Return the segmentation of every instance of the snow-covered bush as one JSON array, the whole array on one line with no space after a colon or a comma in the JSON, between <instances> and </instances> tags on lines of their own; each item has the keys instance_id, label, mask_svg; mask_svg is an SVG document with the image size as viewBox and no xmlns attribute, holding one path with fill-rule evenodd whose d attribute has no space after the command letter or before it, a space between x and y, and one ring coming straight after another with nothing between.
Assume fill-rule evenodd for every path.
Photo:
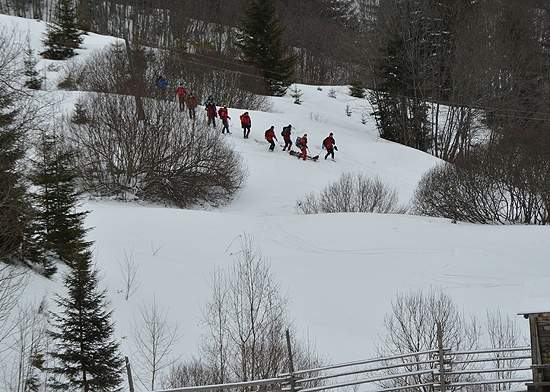
<instances>
[{"instance_id":1,"label":"snow-covered bush","mask_svg":"<svg viewBox=\"0 0 550 392\"><path fill-rule=\"evenodd\" d=\"M511 224L515 223L544 225L550 223L550 160L548 154L529 154L516 148L508 149L497 146L493 148L481 148L471 154L468 159L459 161L455 164L443 164L434 168L426 174L420 182L414 198L414 209L417 214L448 218L460 221L489 224Z\"/></svg>"},{"instance_id":2,"label":"snow-covered bush","mask_svg":"<svg viewBox=\"0 0 550 392\"><path fill-rule=\"evenodd\" d=\"M306 214L332 213L349 212L378 213L406 213L407 208L399 204L397 192L383 183L379 178L372 179L360 174L356 175L348 174L343 174L337 181L328 185L319 195L311 194L307 195L297 203L297 208L299 212Z\"/></svg>"},{"instance_id":3,"label":"snow-covered bush","mask_svg":"<svg viewBox=\"0 0 550 392\"><path fill-rule=\"evenodd\" d=\"M193 123L183 113L176 110L171 102L149 99L142 99L144 121L138 121L136 100L133 96L98 94L89 96L80 104L87 120L78 124L68 120L66 124L72 142L78 152L77 163L85 190L102 196L129 197L169 203L181 207L187 207L193 204L206 202L215 205L228 201L243 185L245 172L239 156L223 141L220 134L199 121Z\"/></svg>"}]
</instances>

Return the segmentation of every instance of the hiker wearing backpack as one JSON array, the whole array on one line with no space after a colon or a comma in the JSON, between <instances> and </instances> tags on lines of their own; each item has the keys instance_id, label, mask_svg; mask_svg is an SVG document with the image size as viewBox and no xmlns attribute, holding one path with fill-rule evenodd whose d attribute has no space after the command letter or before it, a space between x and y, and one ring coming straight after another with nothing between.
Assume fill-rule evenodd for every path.
<instances>
[{"instance_id":1,"label":"hiker wearing backpack","mask_svg":"<svg viewBox=\"0 0 550 392\"><path fill-rule=\"evenodd\" d=\"M285 143L283 150L285 152L288 146L288 151L290 151L292 146L291 135L291 131L292 127L289 123L289 125L285 127L283 127L283 130L281 134Z\"/></svg>"},{"instance_id":2,"label":"hiker wearing backpack","mask_svg":"<svg viewBox=\"0 0 550 392\"><path fill-rule=\"evenodd\" d=\"M243 130L243 135L245 139L248 139L251 128L251 119L248 112L246 112L240 116L241 125Z\"/></svg>"},{"instance_id":3,"label":"hiker wearing backpack","mask_svg":"<svg viewBox=\"0 0 550 392\"><path fill-rule=\"evenodd\" d=\"M337 147L335 144L335 140L333 136L333 135L332 131L327 138L325 138L322 144L322 148L326 149L327 150L327 154L325 156L325 161L330 155L332 156L332 160L334 160L334 150L338 151Z\"/></svg>"},{"instance_id":4,"label":"hiker wearing backpack","mask_svg":"<svg viewBox=\"0 0 550 392\"><path fill-rule=\"evenodd\" d=\"M274 127L275 126L271 126L268 130L265 131L265 138L270 144L269 151L274 151L275 145L275 141L278 141L275 134Z\"/></svg>"},{"instance_id":5,"label":"hiker wearing backpack","mask_svg":"<svg viewBox=\"0 0 550 392\"><path fill-rule=\"evenodd\" d=\"M215 129L216 125L215 118L217 117L217 113L216 106L213 100L212 96L209 96L206 102L205 109L207 113L207 118L208 120L207 125L213 124L212 125Z\"/></svg>"},{"instance_id":6,"label":"hiker wearing backpack","mask_svg":"<svg viewBox=\"0 0 550 392\"><path fill-rule=\"evenodd\" d=\"M300 149L301 153L300 152L299 158L303 158L303 160L307 160L307 149L308 151L307 142L308 144L307 134L305 134L301 137L298 137L296 141L296 147Z\"/></svg>"},{"instance_id":7,"label":"hiker wearing backpack","mask_svg":"<svg viewBox=\"0 0 550 392\"><path fill-rule=\"evenodd\" d=\"M187 92L182 83L180 82L177 87L176 90L176 95L178 100L179 106L179 110L184 112L185 108L185 101L187 93Z\"/></svg>"},{"instance_id":8,"label":"hiker wearing backpack","mask_svg":"<svg viewBox=\"0 0 550 392\"><path fill-rule=\"evenodd\" d=\"M219 109L218 114L220 119L221 119L223 126L222 130L222 134L224 134L226 130L228 134L232 134L231 133L229 129L229 120L231 119L228 114L228 110L227 106L224 106Z\"/></svg>"},{"instance_id":9,"label":"hiker wearing backpack","mask_svg":"<svg viewBox=\"0 0 550 392\"><path fill-rule=\"evenodd\" d=\"M188 108L189 112L189 117L194 121L195 121L196 115L196 108L198 105L198 101L196 97L195 97L193 93L189 93L186 99L186 104Z\"/></svg>"}]
</instances>

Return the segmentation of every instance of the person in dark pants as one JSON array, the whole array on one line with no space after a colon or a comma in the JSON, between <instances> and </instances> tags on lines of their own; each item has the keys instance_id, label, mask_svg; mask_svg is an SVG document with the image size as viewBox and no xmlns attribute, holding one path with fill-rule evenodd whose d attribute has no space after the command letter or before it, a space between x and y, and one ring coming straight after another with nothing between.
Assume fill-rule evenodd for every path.
<instances>
[{"instance_id":1,"label":"person in dark pants","mask_svg":"<svg viewBox=\"0 0 550 392\"><path fill-rule=\"evenodd\" d=\"M283 130L281 134L285 143L283 150L284 152L288 147L288 151L290 151L292 146L291 135L291 131L292 127L289 123L289 125L285 127L283 127Z\"/></svg>"},{"instance_id":2,"label":"person in dark pants","mask_svg":"<svg viewBox=\"0 0 550 392\"><path fill-rule=\"evenodd\" d=\"M334 159L334 153L335 149L336 151L338 150L335 144L335 140L333 136L333 135L332 131L327 138L325 138L322 144L323 148L327 149L327 153L325 156L325 160L330 156L332 156L333 161Z\"/></svg>"},{"instance_id":3,"label":"person in dark pants","mask_svg":"<svg viewBox=\"0 0 550 392\"><path fill-rule=\"evenodd\" d=\"M208 121L207 124L210 125L212 124L213 127L216 128L216 123L215 119L217 116L217 111L215 103L214 104L213 100L210 96L206 102L205 108L207 113L207 117Z\"/></svg>"},{"instance_id":4,"label":"person in dark pants","mask_svg":"<svg viewBox=\"0 0 550 392\"><path fill-rule=\"evenodd\" d=\"M245 139L248 139L251 128L251 119L248 112L246 112L240 116L241 125L243 130L243 135Z\"/></svg>"},{"instance_id":5,"label":"person in dark pants","mask_svg":"<svg viewBox=\"0 0 550 392\"><path fill-rule=\"evenodd\" d=\"M300 139L299 137L300 142L295 144L298 145L296 146L300 149L301 153L299 154L299 158L301 158L305 161L307 159L307 155L308 145L307 147L308 141L307 134L304 134Z\"/></svg>"},{"instance_id":6,"label":"person in dark pants","mask_svg":"<svg viewBox=\"0 0 550 392\"><path fill-rule=\"evenodd\" d=\"M218 114L219 118L221 119L223 127L222 132L222 134L224 134L226 130L228 134L231 134L229 127L229 121L231 118L229 117L228 110L227 106L224 106L219 109Z\"/></svg>"},{"instance_id":7,"label":"person in dark pants","mask_svg":"<svg viewBox=\"0 0 550 392\"><path fill-rule=\"evenodd\" d=\"M194 122L196 118L196 108L198 105L198 101L196 97L195 97L193 93L191 93L187 96L186 101L186 102L189 112L189 116Z\"/></svg>"},{"instance_id":8,"label":"person in dark pants","mask_svg":"<svg viewBox=\"0 0 550 392\"><path fill-rule=\"evenodd\" d=\"M184 112L185 108L185 103L187 92L182 83L179 83L176 89L176 95L178 100L179 106L179 110Z\"/></svg>"},{"instance_id":9,"label":"person in dark pants","mask_svg":"<svg viewBox=\"0 0 550 392\"><path fill-rule=\"evenodd\" d=\"M159 94L161 97L165 97L166 96L166 92L169 84L167 80L161 75L159 75L156 80L155 83L155 84L159 91Z\"/></svg>"},{"instance_id":10,"label":"person in dark pants","mask_svg":"<svg viewBox=\"0 0 550 392\"><path fill-rule=\"evenodd\" d=\"M265 133L265 138L270 144L269 151L274 151L275 145L275 141L278 141L275 134L274 127L275 126L271 126L270 129L266 130Z\"/></svg>"}]
</instances>

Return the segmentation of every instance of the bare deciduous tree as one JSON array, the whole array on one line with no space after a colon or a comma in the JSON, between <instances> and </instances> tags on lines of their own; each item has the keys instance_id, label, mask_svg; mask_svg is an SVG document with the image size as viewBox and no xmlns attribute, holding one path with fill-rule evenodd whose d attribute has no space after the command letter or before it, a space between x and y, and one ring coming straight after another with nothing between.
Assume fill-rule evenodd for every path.
<instances>
[{"instance_id":1,"label":"bare deciduous tree","mask_svg":"<svg viewBox=\"0 0 550 392\"><path fill-rule=\"evenodd\" d=\"M519 328L516 322L508 316L503 315L498 309L497 311L487 312L486 319L487 336L489 343L489 347L495 349L504 349L518 347L525 344L525 339L523 339ZM492 363L493 367L497 369L504 369L496 374L495 372L493 377L504 380L509 379L513 379L517 371L509 370L503 370L517 368L522 364L522 360L510 358L517 356L517 353L511 352L500 352L490 354L494 359ZM499 391L512 389L513 384L507 383L494 385L492 389Z\"/></svg>"},{"instance_id":2,"label":"bare deciduous tree","mask_svg":"<svg viewBox=\"0 0 550 392\"><path fill-rule=\"evenodd\" d=\"M215 382L269 378L288 370L288 356L285 339L285 330L291 328L288 318L286 298L280 294L278 286L272 275L269 263L255 246L253 241L248 235L242 235L239 249L235 254L235 264L225 271L216 271L212 283L212 296L204 316L208 333L204 336L203 351L205 355L204 364L212 371ZM306 349L293 337L296 367L314 366L319 360L310 347Z\"/></svg>"},{"instance_id":3,"label":"bare deciduous tree","mask_svg":"<svg viewBox=\"0 0 550 392\"><path fill-rule=\"evenodd\" d=\"M141 309L139 319L134 322L134 340L135 358L140 370L137 375L140 382L147 388L154 391L156 383L161 376L162 371L172 365L178 359L172 356L175 343L179 340L178 324L171 325L166 311L160 308L154 299L152 304Z\"/></svg>"},{"instance_id":4,"label":"bare deciduous tree","mask_svg":"<svg viewBox=\"0 0 550 392\"><path fill-rule=\"evenodd\" d=\"M226 310L229 291L227 286L226 277L222 270L216 269L212 275L211 288L212 292L210 301L206 306L203 318L208 331L208 335L204 339L202 350L203 350L206 362L209 363L213 371L213 378L214 383L222 383L226 382L229 376L227 369L229 354L229 340L228 331L229 315Z\"/></svg>"},{"instance_id":5,"label":"bare deciduous tree","mask_svg":"<svg viewBox=\"0 0 550 392\"><path fill-rule=\"evenodd\" d=\"M451 298L442 292L434 292L424 293L420 291L407 294L398 294L392 305L392 311L385 317L386 336L379 352L384 356L393 356L437 349L437 325L441 326L443 334L443 344L445 349L458 350L470 350L477 347L479 336L479 330L475 320L468 320L458 309ZM429 383L433 380L431 374L423 374L395 379L388 383L384 382L384 386L402 386ZM437 364L416 364L417 358L410 357L399 360L405 365L401 370L391 369L387 371L390 375L402 371L413 372L426 369L434 369ZM431 387L420 387L412 389L421 392L430 392ZM463 364L452 370L463 370L472 364ZM470 375L460 376L452 381L466 380Z\"/></svg>"},{"instance_id":6,"label":"bare deciduous tree","mask_svg":"<svg viewBox=\"0 0 550 392\"><path fill-rule=\"evenodd\" d=\"M17 325L17 321L14 317L14 312L20 300L22 294L28 283L28 276L26 271L20 268L0 263L0 354L7 349L4 345L7 339L11 337L16 331Z\"/></svg>"},{"instance_id":7,"label":"bare deciduous tree","mask_svg":"<svg viewBox=\"0 0 550 392\"><path fill-rule=\"evenodd\" d=\"M138 290L141 283L139 280L138 275L139 266L136 263L132 252L126 252L125 250L123 261L119 262L120 271L122 276L123 287L122 292L124 297L126 301Z\"/></svg>"}]
</instances>

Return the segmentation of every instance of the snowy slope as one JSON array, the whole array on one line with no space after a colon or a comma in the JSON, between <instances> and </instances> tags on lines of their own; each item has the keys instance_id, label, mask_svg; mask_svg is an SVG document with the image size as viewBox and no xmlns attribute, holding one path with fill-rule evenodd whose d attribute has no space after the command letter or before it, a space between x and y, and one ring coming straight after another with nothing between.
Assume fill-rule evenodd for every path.
<instances>
[{"instance_id":1,"label":"snowy slope","mask_svg":"<svg viewBox=\"0 0 550 392\"><path fill-rule=\"evenodd\" d=\"M233 133L226 138L243 157L250 172L246 186L230 205L214 211L183 210L104 201L87 201L83 207L91 211L86 223L92 228L89 238L95 242L95 256L114 308L118 334L122 339L124 352L131 355L132 322L141 305L156 301L170 311L170 321L179 324L182 336L176 351L185 358L195 354L202 330L201 310L209 295L209 277L216 266L227 266L232 262L239 236L248 232L271 261L275 275L290 300L290 311L298 331L312 338L323 356L333 360L350 360L374 354L384 317L396 293L416 289L441 288L450 294L468 314L483 316L487 309L501 308L505 315L531 309L550 308L550 229L546 227L505 227L453 224L446 220L412 216L349 214L302 216L295 212L296 201L306 193L319 190L344 172L359 172L379 177L397 189L403 203L409 201L422 174L438 162L435 158L415 150L379 139L372 120L365 125L361 124L361 112L370 110L366 101L349 98L346 87L336 87L337 99L327 97L329 87L299 86L304 92L302 105L294 105L291 97L275 98L270 113L251 112L253 124L251 139L243 140L238 125L239 111L230 109ZM308 132L312 153L320 152L320 142L332 130L339 148L335 162L304 162L293 159L278 149L271 154L263 137L264 130L274 124L279 135L282 127L290 123L296 128L295 134ZM139 265L140 289L128 302L121 297L122 279L119 263L129 253ZM28 32L37 51L44 25L39 22L0 15L0 25L14 23ZM36 278L29 296L36 298L60 290L58 283ZM115 39L89 34L78 58L84 58L93 49L110 44ZM79 93L51 92L63 100L60 111L70 110ZM346 104L354 110L351 118L345 115ZM56 73L47 74L52 89Z\"/></svg>"}]
</instances>

